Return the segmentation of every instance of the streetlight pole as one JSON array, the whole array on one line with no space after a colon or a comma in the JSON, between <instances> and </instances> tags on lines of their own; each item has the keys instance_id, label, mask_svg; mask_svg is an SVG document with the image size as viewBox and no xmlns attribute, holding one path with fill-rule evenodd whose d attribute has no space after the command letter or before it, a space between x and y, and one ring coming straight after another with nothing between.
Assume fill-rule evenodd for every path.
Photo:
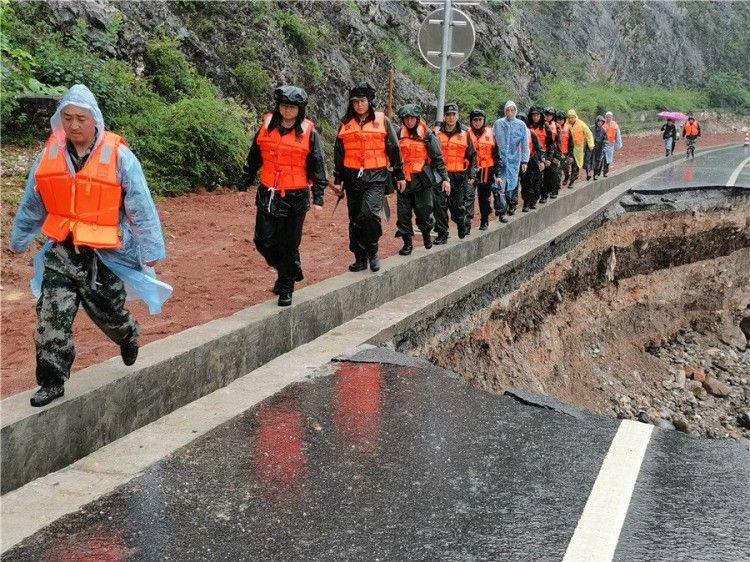
<instances>
[{"instance_id":1,"label":"streetlight pole","mask_svg":"<svg viewBox=\"0 0 750 562\"><path fill-rule=\"evenodd\" d=\"M441 123L444 117L443 113L443 109L445 102L447 74L452 46L452 17L451 0L444 0L444 12L441 59L439 92L436 116L436 121Z\"/></svg>"}]
</instances>

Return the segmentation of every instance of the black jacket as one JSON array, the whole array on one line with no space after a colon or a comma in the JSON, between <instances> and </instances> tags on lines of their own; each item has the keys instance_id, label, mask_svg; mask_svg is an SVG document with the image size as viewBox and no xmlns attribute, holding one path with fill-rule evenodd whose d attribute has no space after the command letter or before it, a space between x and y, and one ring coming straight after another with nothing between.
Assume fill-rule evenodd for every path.
<instances>
[{"instance_id":1,"label":"black jacket","mask_svg":"<svg viewBox=\"0 0 750 562\"><path fill-rule=\"evenodd\" d=\"M306 167L308 177L313 179L312 192L314 205L323 205L323 198L327 183L322 142L319 133L314 129L311 134L310 143L310 151L308 155ZM256 175L262 166L263 161L260 148L256 140L261 129L256 133L243 169L243 174L240 188L245 191L255 180ZM279 127L280 135L295 134L293 130Z\"/></svg>"}]
</instances>

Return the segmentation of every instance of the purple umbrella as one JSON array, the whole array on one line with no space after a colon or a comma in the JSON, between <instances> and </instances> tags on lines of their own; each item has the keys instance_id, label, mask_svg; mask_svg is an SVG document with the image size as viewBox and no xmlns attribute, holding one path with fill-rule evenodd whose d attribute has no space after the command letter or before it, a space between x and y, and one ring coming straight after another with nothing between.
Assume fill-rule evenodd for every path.
<instances>
[{"instance_id":1,"label":"purple umbrella","mask_svg":"<svg viewBox=\"0 0 750 562\"><path fill-rule=\"evenodd\" d=\"M671 119L675 121L685 121L689 118L687 115L681 112L677 111L663 111L657 114L658 117L664 119Z\"/></svg>"}]
</instances>

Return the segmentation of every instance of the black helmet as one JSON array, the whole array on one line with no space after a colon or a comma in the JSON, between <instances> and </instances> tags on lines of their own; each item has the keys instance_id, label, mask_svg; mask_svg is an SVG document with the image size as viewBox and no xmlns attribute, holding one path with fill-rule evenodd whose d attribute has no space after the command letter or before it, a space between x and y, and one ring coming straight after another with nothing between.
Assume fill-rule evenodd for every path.
<instances>
[{"instance_id":1,"label":"black helmet","mask_svg":"<svg viewBox=\"0 0 750 562\"><path fill-rule=\"evenodd\" d=\"M301 88L294 86L282 86L274 89L274 99L277 104L284 103L295 105L302 107L306 106L308 99L307 93Z\"/></svg>"},{"instance_id":2,"label":"black helmet","mask_svg":"<svg viewBox=\"0 0 750 562\"><path fill-rule=\"evenodd\" d=\"M459 109L458 104L454 103L448 103L444 105L443 112L444 114L451 113L459 113Z\"/></svg>"},{"instance_id":3,"label":"black helmet","mask_svg":"<svg viewBox=\"0 0 750 562\"><path fill-rule=\"evenodd\" d=\"M529 110L528 115L530 116L535 113L539 113L541 116L542 112L542 108L539 106L531 106Z\"/></svg>"},{"instance_id":4,"label":"black helmet","mask_svg":"<svg viewBox=\"0 0 750 562\"><path fill-rule=\"evenodd\" d=\"M469 116L470 120L473 120L474 118L481 117L485 119L486 121L486 115L485 111L481 109L475 108L470 112Z\"/></svg>"},{"instance_id":5,"label":"black helmet","mask_svg":"<svg viewBox=\"0 0 750 562\"><path fill-rule=\"evenodd\" d=\"M555 114L555 118L558 119L567 119L567 116L565 112L561 111L557 111Z\"/></svg>"},{"instance_id":6,"label":"black helmet","mask_svg":"<svg viewBox=\"0 0 750 562\"><path fill-rule=\"evenodd\" d=\"M397 116L403 120L404 118L409 117L416 117L418 120L421 116L422 112L420 106L416 104L407 104L400 107L397 111Z\"/></svg>"},{"instance_id":7,"label":"black helmet","mask_svg":"<svg viewBox=\"0 0 750 562\"><path fill-rule=\"evenodd\" d=\"M553 107L548 107L544 110L544 114L546 115L550 115L555 116L556 114L555 108Z\"/></svg>"},{"instance_id":8,"label":"black helmet","mask_svg":"<svg viewBox=\"0 0 750 562\"><path fill-rule=\"evenodd\" d=\"M368 82L363 82L356 85L350 89L349 94L349 99L367 99L371 101L375 98L375 91L372 87Z\"/></svg>"}]
</instances>

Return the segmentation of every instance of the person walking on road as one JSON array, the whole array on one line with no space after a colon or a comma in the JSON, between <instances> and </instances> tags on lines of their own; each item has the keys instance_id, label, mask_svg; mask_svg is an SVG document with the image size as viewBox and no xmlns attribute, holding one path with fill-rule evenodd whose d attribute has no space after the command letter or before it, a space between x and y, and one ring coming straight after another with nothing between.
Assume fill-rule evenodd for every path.
<instances>
[{"instance_id":1,"label":"person walking on road","mask_svg":"<svg viewBox=\"0 0 750 562\"><path fill-rule=\"evenodd\" d=\"M547 151L547 161L544 172L544 192L549 198L554 199L558 197L561 181L562 163L561 140L561 130L555 120L556 110L552 107L547 107L544 112L544 117L547 128L550 132L552 142Z\"/></svg>"},{"instance_id":2,"label":"person walking on road","mask_svg":"<svg viewBox=\"0 0 750 562\"><path fill-rule=\"evenodd\" d=\"M566 114L562 111L557 111L555 115L555 121L559 130L559 144L561 156L560 170L562 178L560 184L562 188L569 182L571 171L571 164L574 146L570 129L567 123L567 119Z\"/></svg>"},{"instance_id":3,"label":"person walking on road","mask_svg":"<svg viewBox=\"0 0 750 562\"><path fill-rule=\"evenodd\" d=\"M614 159L615 150L621 150L623 146L621 132L618 124L614 120L612 111L608 111L605 115L605 122L604 127L606 134L606 138L604 146L603 176L607 178L610 167L613 163Z\"/></svg>"},{"instance_id":4,"label":"person walking on road","mask_svg":"<svg viewBox=\"0 0 750 562\"><path fill-rule=\"evenodd\" d=\"M256 195L257 210L254 239L255 246L270 266L278 272L272 291L278 296L278 306L291 306L294 284L304 279L299 251L305 217L310 207L311 190L315 212L322 212L324 192L327 184L321 138L312 121L304 116L309 95L301 88L293 86L281 86L274 91L275 106L273 111L265 114L251 146L244 168L241 185L244 190L255 181L256 174L260 169L260 183Z\"/></svg>"},{"instance_id":5,"label":"person walking on road","mask_svg":"<svg viewBox=\"0 0 750 562\"><path fill-rule=\"evenodd\" d=\"M349 103L338 132L334 152L334 182L332 188L339 196L346 195L349 220L349 248L356 260L348 267L351 272L365 271L369 263L371 271L376 272L381 268L378 250L379 240L382 235L382 228L380 214L384 204L384 196L392 194L391 180L395 180L397 191L403 191L406 185L397 130L383 112L374 109L375 90L366 82L355 86L349 91Z\"/></svg>"},{"instance_id":6,"label":"person walking on road","mask_svg":"<svg viewBox=\"0 0 750 562\"><path fill-rule=\"evenodd\" d=\"M413 248L413 238L412 213L416 218L416 223L422 235L425 249L430 249L432 245L431 232L434 226L433 205L433 185L437 185L445 193L450 193L450 184L438 137L427 125L422 118L421 108L415 104L407 104L398 109L397 114L403 123L399 133L399 142L401 149L404 173L406 181L403 189L399 189L397 195L397 236L403 238L403 246L399 252L400 255L411 255Z\"/></svg>"},{"instance_id":7,"label":"person walking on road","mask_svg":"<svg viewBox=\"0 0 750 562\"><path fill-rule=\"evenodd\" d=\"M690 158L694 159L695 155L695 149L698 137L701 135L701 129L699 124L692 114L688 114L688 121L683 125L682 135L685 139L686 145L686 159Z\"/></svg>"},{"instance_id":8,"label":"person walking on road","mask_svg":"<svg viewBox=\"0 0 750 562\"><path fill-rule=\"evenodd\" d=\"M504 217L506 206L502 179L499 172L501 163L497 145L492 127L486 125L486 113L480 109L475 109L470 114L470 125L469 134L477 152L477 175L475 179L476 191L479 199L480 221L480 230L486 230L489 225L489 217L492 210L490 199L494 199L495 214L504 222L508 222ZM473 216L474 199L472 195L469 207L471 211L470 220Z\"/></svg>"},{"instance_id":9,"label":"person walking on road","mask_svg":"<svg viewBox=\"0 0 750 562\"><path fill-rule=\"evenodd\" d=\"M541 150L537 155L537 160L540 173L533 175L536 182L534 189L538 198L538 202L542 204L546 203L551 192L547 190L548 183L545 180L545 176L551 163L551 160L555 152L554 141L551 129L547 123L543 114L543 107L533 106L530 109L528 118L530 130L535 134L539 143Z\"/></svg>"},{"instance_id":10,"label":"person walking on road","mask_svg":"<svg viewBox=\"0 0 750 562\"><path fill-rule=\"evenodd\" d=\"M530 153L527 127L525 121L517 118L517 105L510 99L504 106L504 116L496 120L493 126L494 133L501 161L500 166L500 177L504 184L507 204L507 215L514 215L517 206L518 196L519 172L524 173L527 169Z\"/></svg>"},{"instance_id":11,"label":"person walking on road","mask_svg":"<svg viewBox=\"0 0 750 562\"><path fill-rule=\"evenodd\" d=\"M127 290L146 302L151 314L158 314L172 291L170 286L156 279L153 264L167 257L160 220L139 161L120 136L107 130L96 99L87 86L76 84L65 93L50 121L52 133L31 168L24 193L14 220L9 250L18 253L25 252L40 233L49 239L34 260L33 293L37 296L36 379L40 387L30 400L32 406L41 407L64 395L64 383L68 380L75 355L73 323L80 305L103 332L120 347L120 354L125 365L135 364L139 349L139 326L132 314L124 307Z\"/></svg>"},{"instance_id":12,"label":"person walking on road","mask_svg":"<svg viewBox=\"0 0 750 562\"><path fill-rule=\"evenodd\" d=\"M543 181L544 159L544 152L535 131L530 127L531 120L525 114L519 114L518 119L529 120L529 126L527 129L527 141L530 154L527 167L521 174L520 182L521 184L521 195L523 202L522 212L526 213L535 208L540 196L540 186Z\"/></svg>"},{"instance_id":13,"label":"person walking on road","mask_svg":"<svg viewBox=\"0 0 750 562\"><path fill-rule=\"evenodd\" d=\"M438 135L446 167L450 180L450 189L447 194L442 187L436 187L434 191L434 203L435 225L437 236L434 243L438 245L447 243L448 237L448 210L450 210L451 219L457 224L458 237L462 239L470 233L470 223L466 215L467 189L473 189L473 185L476 174L476 151L468 131L459 123L459 112L458 105L454 103L449 103L444 106L444 122L439 126Z\"/></svg>"},{"instance_id":14,"label":"person walking on road","mask_svg":"<svg viewBox=\"0 0 750 562\"><path fill-rule=\"evenodd\" d=\"M674 152L675 146L677 139L677 131L674 120L675 119L669 118L665 124L661 128L665 153L665 157L671 156Z\"/></svg>"},{"instance_id":15,"label":"person walking on road","mask_svg":"<svg viewBox=\"0 0 750 562\"><path fill-rule=\"evenodd\" d=\"M575 110L571 108L568 112L568 126L570 130L573 143L573 157L571 161L571 173L567 188L572 190L574 182L578 179L580 168L584 166L585 160L585 149L593 150L594 146L594 141L592 133L589 127L583 120L579 119Z\"/></svg>"},{"instance_id":16,"label":"person walking on road","mask_svg":"<svg viewBox=\"0 0 750 562\"><path fill-rule=\"evenodd\" d=\"M605 118L598 114L595 120L594 128L592 133L594 138L594 148L587 153L587 180L590 173L593 175L593 180L597 180L602 171L604 162L604 151L606 140Z\"/></svg>"}]
</instances>

